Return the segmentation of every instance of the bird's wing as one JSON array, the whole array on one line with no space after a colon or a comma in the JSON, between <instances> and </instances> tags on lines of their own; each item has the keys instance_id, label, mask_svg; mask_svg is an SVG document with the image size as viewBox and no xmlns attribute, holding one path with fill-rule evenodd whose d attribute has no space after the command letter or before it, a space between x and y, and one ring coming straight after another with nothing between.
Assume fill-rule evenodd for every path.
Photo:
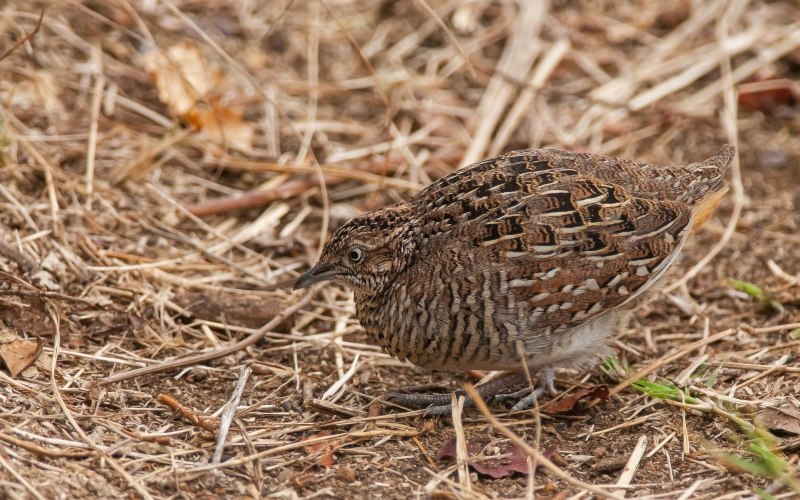
<instances>
[{"instance_id":1,"label":"bird's wing","mask_svg":"<svg viewBox=\"0 0 800 500\"><path fill-rule=\"evenodd\" d=\"M590 320L633 299L657 281L675 260L688 235L693 209L685 202L647 198L634 195L622 185L596 178L565 163L545 159L533 151L482 162L445 178L416 198L423 213L421 234L426 235L419 248L420 269L429 275L443 274L449 280L475 287L479 292L490 286L495 311L526 314L531 326L538 330L550 329L557 333ZM442 269L429 269L429 262L438 262Z\"/></svg>"}]
</instances>

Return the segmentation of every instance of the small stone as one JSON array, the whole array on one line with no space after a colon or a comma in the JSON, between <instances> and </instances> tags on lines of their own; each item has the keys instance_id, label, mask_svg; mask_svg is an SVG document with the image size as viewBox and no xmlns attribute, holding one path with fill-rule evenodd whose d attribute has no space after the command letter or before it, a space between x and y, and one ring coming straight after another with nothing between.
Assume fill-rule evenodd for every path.
<instances>
[{"instance_id":1,"label":"small stone","mask_svg":"<svg viewBox=\"0 0 800 500\"><path fill-rule=\"evenodd\" d=\"M629 458L625 456L619 456L615 457L611 457L600 460L593 465L592 469L596 472L603 473L616 471L622 469L627 463Z\"/></svg>"},{"instance_id":2,"label":"small stone","mask_svg":"<svg viewBox=\"0 0 800 500\"><path fill-rule=\"evenodd\" d=\"M279 483L283 483L288 481L292 479L296 474L292 469L287 468L282 470L281 470L278 475L277 479Z\"/></svg>"},{"instance_id":3,"label":"small stone","mask_svg":"<svg viewBox=\"0 0 800 500\"><path fill-rule=\"evenodd\" d=\"M356 470L348 466L341 466L336 470L335 474L335 478L345 483L353 483L356 479Z\"/></svg>"}]
</instances>

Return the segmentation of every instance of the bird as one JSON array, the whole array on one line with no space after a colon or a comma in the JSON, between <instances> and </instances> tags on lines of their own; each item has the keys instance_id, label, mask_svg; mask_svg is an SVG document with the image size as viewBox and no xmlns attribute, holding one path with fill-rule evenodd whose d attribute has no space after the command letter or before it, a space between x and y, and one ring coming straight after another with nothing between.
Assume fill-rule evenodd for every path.
<instances>
[{"instance_id":1,"label":"bird","mask_svg":"<svg viewBox=\"0 0 800 500\"><path fill-rule=\"evenodd\" d=\"M512 393L518 400L512 410L528 409L546 392L554 394L553 372L556 367L589 368L613 353L610 343L638 301L652 291L676 262L690 234L708 219L727 190L723 177L736 152L734 146L724 145L715 156L696 163L665 166L594 154L555 149L515 150L468 166L440 178L409 199L353 218L335 231L324 246L317 263L296 280L295 291L323 281L339 282L353 290L356 315L369 341L396 357L428 369L448 371L498 370L510 373L508 380L517 380L526 372L540 375L537 389ZM390 393L391 400L414 407L427 407L430 415L450 412L450 394ZM499 380L486 385L481 395L491 397L508 384Z\"/></svg>"}]
</instances>

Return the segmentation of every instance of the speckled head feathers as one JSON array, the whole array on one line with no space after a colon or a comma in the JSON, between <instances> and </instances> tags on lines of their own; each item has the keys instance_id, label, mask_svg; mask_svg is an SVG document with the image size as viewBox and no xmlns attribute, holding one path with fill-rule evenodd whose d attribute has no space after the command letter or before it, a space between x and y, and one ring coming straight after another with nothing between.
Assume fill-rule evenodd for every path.
<instances>
[{"instance_id":1,"label":"speckled head feathers","mask_svg":"<svg viewBox=\"0 0 800 500\"><path fill-rule=\"evenodd\" d=\"M409 213L407 204L402 203L354 218L336 230L325 246L318 263L306 273L298 279L294 289L303 288L317 282L329 280L339 281L349 285L358 295L372 295L380 292L405 267L412 252L413 243L409 237L408 224Z\"/></svg>"}]
</instances>

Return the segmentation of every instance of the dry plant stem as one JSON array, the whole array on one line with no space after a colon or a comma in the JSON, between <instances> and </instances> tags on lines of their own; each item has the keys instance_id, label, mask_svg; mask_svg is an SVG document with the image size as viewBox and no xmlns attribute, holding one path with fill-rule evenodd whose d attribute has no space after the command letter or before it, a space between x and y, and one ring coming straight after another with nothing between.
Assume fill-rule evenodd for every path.
<instances>
[{"instance_id":1,"label":"dry plant stem","mask_svg":"<svg viewBox=\"0 0 800 500\"><path fill-rule=\"evenodd\" d=\"M327 176L337 177L386 186L416 192L425 187L418 183L396 178L379 175L368 171L356 170L325 164L318 167L300 164L280 164L269 162L263 162L251 160L242 160L234 158L224 158L219 161L220 166L233 170L259 172L295 173L317 173L320 169L323 176L323 182L327 184Z\"/></svg>"},{"instance_id":2,"label":"dry plant stem","mask_svg":"<svg viewBox=\"0 0 800 500\"><path fill-rule=\"evenodd\" d=\"M359 364L360 353L356 353L350 367L347 372L342 373L335 383L330 386L323 394L321 400L330 400L335 403L337 399L342 395L339 392L344 386L355 374L358 368Z\"/></svg>"},{"instance_id":3,"label":"dry plant stem","mask_svg":"<svg viewBox=\"0 0 800 500\"><path fill-rule=\"evenodd\" d=\"M95 453L91 451L62 451L49 449L4 433L0 432L0 440L8 444L24 449L29 452L41 456L51 458L80 458L92 455Z\"/></svg>"},{"instance_id":4,"label":"dry plant stem","mask_svg":"<svg viewBox=\"0 0 800 500\"><path fill-rule=\"evenodd\" d=\"M622 486L626 487L630 485L638 469L640 463L643 457L647 447L647 435L642 435L639 439L617 482L617 486ZM625 489L615 491L615 493L625 496Z\"/></svg>"},{"instance_id":5,"label":"dry plant stem","mask_svg":"<svg viewBox=\"0 0 800 500\"><path fill-rule=\"evenodd\" d=\"M212 461L215 464L221 461L228 432L234 417L247 381L252 372L249 367L243 366L240 370L240 374L233 392L220 418L220 422L218 438Z\"/></svg>"},{"instance_id":6,"label":"dry plant stem","mask_svg":"<svg viewBox=\"0 0 800 500\"><path fill-rule=\"evenodd\" d=\"M110 177L111 182L118 183L128 179L135 180L143 179L154 169L158 167L157 158L161 156L182 141L192 136L193 129L187 129L183 130L173 130L157 143L150 146L143 151L134 159L123 166Z\"/></svg>"},{"instance_id":7,"label":"dry plant stem","mask_svg":"<svg viewBox=\"0 0 800 500\"><path fill-rule=\"evenodd\" d=\"M570 41L566 38L562 38L553 44L532 73L529 84L520 93L516 98L508 114L500 125L488 150L489 155L499 154L508 143L514 132L518 130L520 124L527 114L530 113L531 105L537 93L545 84L547 80L570 49Z\"/></svg>"},{"instance_id":8,"label":"dry plant stem","mask_svg":"<svg viewBox=\"0 0 800 500\"><path fill-rule=\"evenodd\" d=\"M314 2L308 6L309 12L307 29L308 39L306 50L306 63L307 81L309 89L307 100L307 121L310 125L306 130L295 157L303 163L311 147L311 143L315 135L318 111L319 91L319 68L320 14L319 2Z\"/></svg>"},{"instance_id":9,"label":"dry plant stem","mask_svg":"<svg viewBox=\"0 0 800 500\"><path fill-rule=\"evenodd\" d=\"M347 27L347 26L325 0L321 0L321 2L345 34L348 41L357 53L362 62L367 70L374 79L375 83L375 88L385 108L385 122L387 126L391 123L391 105L383 87L380 82L380 79L372 64L369 59L363 51L359 44Z\"/></svg>"},{"instance_id":10,"label":"dry plant stem","mask_svg":"<svg viewBox=\"0 0 800 500\"><path fill-rule=\"evenodd\" d=\"M157 401L169 407L178 412L187 420L194 425L204 430L214 433L217 431L217 418L201 416L189 408L181 404L172 397L166 394L161 394L157 397Z\"/></svg>"},{"instance_id":11,"label":"dry plant stem","mask_svg":"<svg viewBox=\"0 0 800 500\"><path fill-rule=\"evenodd\" d=\"M491 412L479 394L471 384L465 384L464 389L473 400L475 405L488 421L492 427L504 435L512 442L521 449L528 455L534 459L536 466L542 466L555 476L563 480L574 487L589 491L603 498L613 498L617 499L622 498L594 485L581 481L569 475L537 450L529 445L505 425L500 422Z\"/></svg>"},{"instance_id":12,"label":"dry plant stem","mask_svg":"<svg viewBox=\"0 0 800 500\"><path fill-rule=\"evenodd\" d=\"M42 25L43 17L44 19L45 10L43 9L40 14L39 18L34 28L31 32L25 34L25 36L19 40L10 47L0 55L0 61L4 60L8 56L15 51L24 44L33 38L39 31Z\"/></svg>"},{"instance_id":13,"label":"dry plant stem","mask_svg":"<svg viewBox=\"0 0 800 500\"><path fill-rule=\"evenodd\" d=\"M289 306L280 314L271 320L256 332L236 343L222 349L201 354L189 356L141 368L121 372L108 377L101 381L101 385L107 385L130 379L199 364L223 357L243 349L255 343L297 311L309 303L316 292L312 289L297 302Z\"/></svg>"},{"instance_id":14,"label":"dry plant stem","mask_svg":"<svg viewBox=\"0 0 800 500\"><path fill-rule=\"evenodd\" d=\"M196 216L201 217L218 214L265 205L277 201L292 199L318 185L317 180L303 179L287 182L273 189L257 189L235 196L211 200L186 207L189 212ZM329 187L342 181L338 180L325 180Z\"/></svg>"},{"instance_id":15,"label":"dry plant stem","mask_svg":"<svg viewBox=\"0 0 800 500\"><path fill-rule=\"evenodd\" d=\"M465 400L463 396L456 396L455 393L451 393L451 399L452 417L456 441L456 451L458 466L457 470L460 486L467 491L472 491L472 486L469 474L469 457L467 447L467 443L463 427L462 416Z\"/></svg>"},{"instance_id":16,"label":"dry plant stem","mask_svg":"<svg viewBox=\"0 0 800 500\"><path fill-rule=\"evenodd\" d=\"M103 90L106 84L106 79L103 72L102 59L99 46L95 46L92 52L91 58L97 67L97 72L94 76L95 80L91 105L90 114L91 118L88 139L85 180L85 185L86 195L85 206L86 210L91 210L94 193L94 182L98 135L98 124L102 99L104 94Z\"/></svg>"},{"instance_id":17,"label":"dry plant stem","mask_svg":"<svg viewBox=\"0 0 800 500\"><path fill-rule=\"evenodd\" d=\"M423 444L416 436L410 437L419 450L422 455L426 460L432 471L437 472L440 470L438 465L433 461L432 457Z\"/></svg>"},{"instance_id":18,"label":"dry plant stem","mask_svg":"<svg viewBox=\"0 0 800 500\"><path fill-rule=\"evenodd\" d=\"M13 274L0 270L0 277L13 281L28 289L28 291L12 290L0 290L0 296L10 295L11 296L34 296L44 298L49 298L79 302L85 304L94 305L96 301L79 297L75 297L61 293L39 289L18 277Z\"/></svg>"},{"instance_id":19,"label":"dry plant stem","mask_svg":"<svg viewBox=\"0 0 800 500\"><path fill-rule=\"evenodd\" d=\"M458 52L462 57L470 72L470 75L474 78L476 75L476 70L471 61L467 53L459 42L457 38L432 7L424 0L414 0L436 23Z\"/></svg>"}]
</instances>

